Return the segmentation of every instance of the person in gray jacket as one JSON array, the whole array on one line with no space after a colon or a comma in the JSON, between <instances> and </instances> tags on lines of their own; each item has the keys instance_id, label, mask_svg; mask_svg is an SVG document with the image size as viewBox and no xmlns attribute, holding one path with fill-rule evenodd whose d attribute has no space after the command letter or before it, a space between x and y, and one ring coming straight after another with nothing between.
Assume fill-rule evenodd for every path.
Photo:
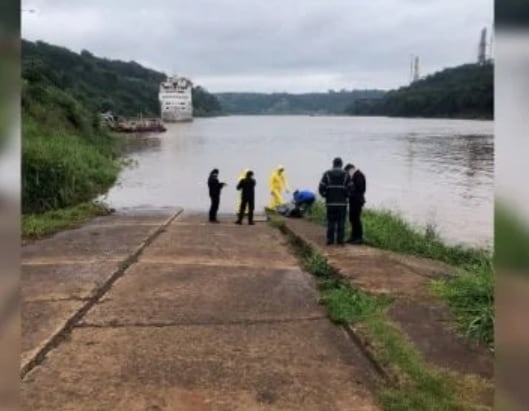
<instances>
[{"instance_id":1,"label":"person in gray jacket","mask_svg":"<svg viewBox=\"0 0 529 411\"><path fill-rule=\"evenodd\" d=\"M352 184L350 175L343 168L343 163L340 157L333 160L333 167L324 173L319 184L319 192L322 197L325 198L327 219L327 245L332 245L336 241L340 245L344 245L345 225L348 198L352 190Z\"/></svg>"}]
</instances>

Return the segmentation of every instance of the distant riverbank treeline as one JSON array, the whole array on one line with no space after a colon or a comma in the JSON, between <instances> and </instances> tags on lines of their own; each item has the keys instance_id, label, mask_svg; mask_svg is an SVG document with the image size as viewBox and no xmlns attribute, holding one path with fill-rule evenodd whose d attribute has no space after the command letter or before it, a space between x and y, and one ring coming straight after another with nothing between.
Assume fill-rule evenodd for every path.
<instances>
[{"instance_id":1,"label":"distant riverbank treeline","mask_svg":"<svg viewBox=\"0 0 529 411\"><path fill-rule=\"evenodd\" d=\"M344 90L340 91L330 91L326 93L306 93L302 94L280 93L227 92L216 94L225 113L230 114L265 115L280 114L343 114L345 109L353 101L357 99L373 99L383 97L385 91L379 90Z\"/></svg>"},{"instance_id":2,"label":"distant riverbank treeline","mask_svg":"<svg viewBox=\"0 0 529 411\"><path fill-rule=\"evenodd\" d=\"M44 81L66 92L89 110L93 112L102 112L111 111L118 115L125 116L136 116L140 113L147 115L159 115L158 91L160 82L165 79L166 74L145 67L133 61L127 62L97 57L88 51L84 50L79 54L62 47L52 45L42 42L30 42L22 39L22 70L24 79L28 81ZM221 107L216 97L200 86L194 86L193 91L193 107L196 116L204 116L220 114Z\"/></svg>"},{"instance_id":3,"label":"distant riverbank treeline","mask_svg":"<svg viewBox=\"0 0 529 411\"><path fill-rule=\"evenodd\" d=\"M278 93L227 92L216 94L226 114L279 115L283 114L358 115L396 116L405 117L487 118L493 118L493 64L478 65L474 63L444 70L419 80L408 86L386 92L378 89L332 91L325 93L306 93L302 94Z\"/></svg>"},{"instance_id":4,"label":"distant riverbank treeline","mask_svg":"<svg viewBox=\"0 0 529 411\"><path fill-rule=\"evenodd\" d=\"M493 64L488 63L483 65L469 64L447 69L433 74L404 87L387 92L383 98L369 99L358 99L350 104L345 110L347 114L356 115L376 115L406 117L435 117L458 118L484 118L491 119L493 115L494 100L493 77Z\"/></svg>"}]
</instances>

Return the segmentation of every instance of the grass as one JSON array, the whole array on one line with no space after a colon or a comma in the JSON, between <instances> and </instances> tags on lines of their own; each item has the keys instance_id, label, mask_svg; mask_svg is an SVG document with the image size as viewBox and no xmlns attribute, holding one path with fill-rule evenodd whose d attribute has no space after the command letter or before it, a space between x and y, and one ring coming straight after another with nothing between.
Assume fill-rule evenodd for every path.
<instances>
[{"instance_id":1,"label":"grass","mask_svg":"<svg viewBox=\"0 0 529 411\"><path fill-rule=\"evenodd\" d=\"M355 325L355 329L369 342L370 348L377 362L385 368L392 378L392 382L383 385L378 392L382 408L387 411L446 411L485 410L489 408L478 405L480 396L484 389L488 388L484 382L442 371L428 365L395 324L390 321L386 313L392 302L388 297L375 296L354 288L337 276L325 258L312 248L289 237L305 269L317 278L322 297L321 301L326 307L330 318L337 323Z\"/></svg>"},{"instance_id":2,"label":"grass","mask_svg":"<svg viewBox=\"0 0 529 411\"><path fill-rule=\"evenodd\" d=\"M433 281L432 287L435 294L446 301L451 308L455 316L459 329L468 337L473 340L481 342L493 349L494 335L494 280L492 262L487 263L476 267L469 271L462 271L460 274L449 280L439 280Z\"/></svg>"},{"instance_id":3,"label":"grass","mask_svg":"<svg viewBox=\"0 0 529 411\"><path fill-rule=\"evenodd\" d=\"M73 228L81 225L95 216L109 215L110 211L106 206L100 203L92 202L87 202L78 205L58 210L54 210L38 214L27 214L22 216L22 237L25 239L37 239L64 229Z\"/></svg>"},{"instance_id":4,"label":"grass","mask_svg":"<svg viewBox=\"0 0 529 411\"><path fill-rule=\"evenodd\" d=\"M397 214L384 210L367 209L363 213L363 222L365 234L368 242L372 246L400 253L435 259L453 265L457 274L450 279L437 280L432 283L432 288L435 294L447 302L455 316L458 329L469 338L484 344L493 350L494 326L494 273L491 254L488 250L449 245L443 242L433 226L428 226L423 229L411 225ZM325 224L325 209L322 203L317 203L312 209L309 219L320 224Z\"/></svg>"},{"instance_id":5,"label":"grass","mask_svg":"<svg viewBox=\"0 0 529 411\"><path fill-rule=\"evenodd\" d=\"M365 209L362 214L362 220L366 238L369 244L376 247L402 253L415 255L433 259L457 266L478 264L490 259L490 251L458 246L447 245L441 240L434 226L430 225L422 229L414 227L397 214L387 210ZM316 203L310 212L309 219L324 225L326 220L325 213L325 206L321 203Z\"/></svg>"}]
</instances>

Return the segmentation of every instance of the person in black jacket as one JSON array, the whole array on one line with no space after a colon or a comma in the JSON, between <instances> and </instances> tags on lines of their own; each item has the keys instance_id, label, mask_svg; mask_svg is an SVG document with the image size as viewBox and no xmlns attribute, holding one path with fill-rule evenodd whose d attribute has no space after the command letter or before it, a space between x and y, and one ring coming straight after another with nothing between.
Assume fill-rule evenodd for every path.
<instances>
[{"instance_id":1,"label":"person in black jacket","mask_svg":"<svg viewBox=\"0 0 529 411\"><path fill-rule=\"evenodd\" d=\"M364 174L352 164L348 164L345 168L346 172L350 175L352 182L352 191L349 200L349 218L351 225L351 236L348 242L354 244L363 244L363 229L361 219L362 206L363 207L365 203L366 180Z\"/></svg>"},{"instance_id":2,"label":"person in black jacket","mask_svg":"<svg viewBox=\"0 0 529 411\"><path fill-rule=\"evenodd\" d=\"M248 171L244 179L240 180L237 186L237 190L241 190L241 200L238 218L235 224L242 224L245 209L249 210L248 211L248 219L249 225L254 225L253 216L254 209L255 203L255 190L256 182L253 176L253 171Z\"/></svg>"},{"instance_id":3,"label":"person in black jacket","mask_svg":"<svg viewBox=\"0 0 529 411\"><path fill-rule=\"evenodd\" d=\"M347 204L347 200L352 188L351 185L351 179L348 173L342 169L343 163L340 157L333 160L333 168L324 173L319 184L319 192L321 196L325 198L326 202L327 222L327 245L333 244L335 240L335 231L336 233L336 240L339 245L344 245L344 235Z\"/></svg>"},{"instance_id":4,"label":"person in black jacket","mask_svg":"<svg viewBox=\"0 0 529 411\"><path fill-rule=\"evenodd\" d=\"M214 223L218 223L217 216L218 209L220 204L220 197L222 188L227 184L219 182L218 178L219 170L217 169L213 169L210 174L208 180L209 195L211 200L211 204L209 214L209 222Z\"/></svg>"}]
</instances>

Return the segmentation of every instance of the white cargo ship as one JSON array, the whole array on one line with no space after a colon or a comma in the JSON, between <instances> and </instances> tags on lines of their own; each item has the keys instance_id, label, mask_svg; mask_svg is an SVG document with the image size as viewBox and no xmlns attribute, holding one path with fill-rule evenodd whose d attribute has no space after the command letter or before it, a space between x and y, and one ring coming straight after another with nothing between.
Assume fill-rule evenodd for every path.
<instances>
[{"instance_id":1,"label":"white cargo ship","mask_svg":"<svg viewBox=\"0 0 529 411\"><path fill-rule=\"evenodd\" d=\"M162 121L168 122L191 121L193 118L192 95L192 82L187 78L176 76L168 78L160 84L159 99L161 107L161 117Z\"/></svg>"}]
</instances>

